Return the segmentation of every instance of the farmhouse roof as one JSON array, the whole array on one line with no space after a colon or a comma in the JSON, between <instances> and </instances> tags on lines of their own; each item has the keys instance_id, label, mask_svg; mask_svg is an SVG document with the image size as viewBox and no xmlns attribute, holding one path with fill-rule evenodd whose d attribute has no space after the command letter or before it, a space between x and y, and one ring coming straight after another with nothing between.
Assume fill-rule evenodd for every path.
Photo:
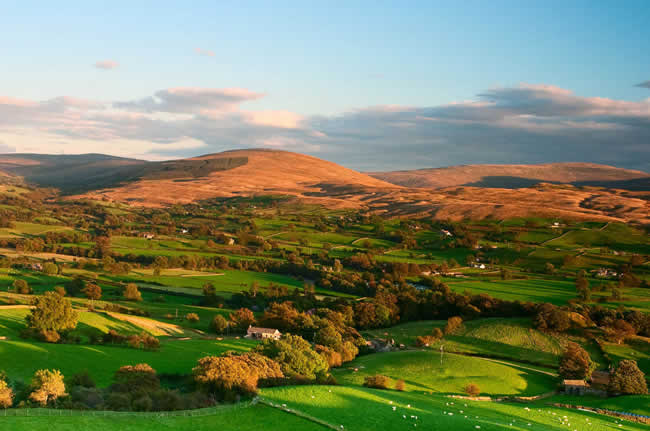
<instances>
[{"instance_id":1,"label":"farmhouse roof","mask_svg":"<svg viewBox=\"0 0 650 431\"><path fill-rule=\"evenodd\" d=\"M566 378L563 382L564 385L567 386L588 386L588 384L583 380L566 380Z\"/></svg>"},{"instance_id":2,"label":"farmhouse roof","mask_svg":"<svg viewBox=\"0 0 650 431\"><path fill-rule=\"evenodd\" d=\"M273 334L280 331L276 330L278 329L269 328L255 327L249 326L248 331L249 332L258 333L262 333Z\"/></svg>"}]
</instances>

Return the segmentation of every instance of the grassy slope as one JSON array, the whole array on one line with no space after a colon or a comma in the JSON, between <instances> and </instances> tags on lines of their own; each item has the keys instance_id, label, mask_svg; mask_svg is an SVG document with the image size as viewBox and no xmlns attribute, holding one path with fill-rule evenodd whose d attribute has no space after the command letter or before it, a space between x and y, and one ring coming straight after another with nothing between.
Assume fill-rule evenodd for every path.
<instances>
[{"instance_id":1,"label":"grassy slope","mask_svg":"<svg viewBox=\"0 0 650 431\"><path fill-rule=\"evenodd\" d=\"M363 356L335 371L336 378L341 384L362 385L366 375L382 374L392 378L405 380L407 391L418 391L462 394L465 386L470 383L478 384L483 394L496 395L537 395L554 389L556 381L553 377L537 372L517 368L479 358L446 353L443 357L443 364L440 363L440 353L431 351L402 351Z\"/></svg>"},{"instance_id":2,"label":"grassy slope","mask_svg":"<svg viewBox=\"0 0 650 431\"><path fill-rule=\"evenodd\" d=\"M261 429L276 430L289 429L311 431L326 429L312 422L264 405L256 405L248 408L225 408L212 415L200 417L163 417L135 415L124 416L90 417L79 416L73 417L1 417L0 422L0 428L15 431L67 431L72 429L87 430L118 431L159 431L164 430L187 431L227 430L248 431L257 431ZM58 410L51 413L58 414Z\"/></svg>"},{"instance_id":3,"label":"grassy slope","mask_svg":"<svg viewBox=\"0 0 650 431\"><path fill-rule=\"evenodd\" d=\"M526 405L479 402L461 402L457 400L452 406L450 399L436 395L426 395L410 392L382 391L356 387L334 386L304 386L264 389L262 393L263 397L277 404L285 404L289 407L327 421L337 427L343 425L345 429L360 431L395 430L415 429L413 424L417 424L417 429L434 430L475 430L478 424L481 431L511 429L543 431L552 430L582 430L600 431L618 429L617 420L580 411L545 407L539 411L535 409L525 410ZM645 430L647 426L626 422L622 429L631 430ZM560 419L567 415L567 421L563 425Z\"/></svg>"},{"instance_id":4,"label":"grassy slope","mask_svg":"<svg viewBox=\"0 0 650 431\"><path fill-rule=\"evenodd\" d=\"M162 340L160 350L154 352L107 345L87 345L51 344L19 339L17 333L24 325L23 317L26 311L20 310L3 310L0 314L0 333L9 335L9 341L0 341L0 368L4 369L11 378L17 378L28 381L37 369L48 368L61 370L64 375L72 375L84 369L88 369L89 373L101 387L109 384L115 371L122 366L146 362L160 373L189 373L199 358L209 355L218 355L228 350L245 351L256 345L254 341L242 339L227 338L221 341L196 339L184 340ZM133 333L141 331L125 322L113 321L92 313L82 313L81 325L99 331L115 328L132 329ZM18 362L15 358L22 358Z\"/></svg>"}]
</instances>

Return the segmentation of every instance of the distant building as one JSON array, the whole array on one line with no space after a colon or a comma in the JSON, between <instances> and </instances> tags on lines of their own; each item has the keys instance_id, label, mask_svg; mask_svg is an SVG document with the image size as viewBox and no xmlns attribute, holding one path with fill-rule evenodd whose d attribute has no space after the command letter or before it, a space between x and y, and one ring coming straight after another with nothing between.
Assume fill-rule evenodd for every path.
<instances>
[{"instance_id":1,"label":"distant building","mask_svg":"<svg viewBox=\"0 0 650 431\"><path fill-rule=\"evenodd\" d=\"M144 233L142 236L146 239L150 240L151 239L155 238L155 235L152 233Z\"/></svg>"},{"instance_id":2,"label":"distant building","mask_svg":"<svg viewBox=\"0 0 650 431\"><path fill-rule=\"evenodd\" d=\"M276 340L280 339L282 334L276 329L255 327L249 326L246 337L253 339L272 339Z\"/></svg>"},{"instance_id":3,"label":"distant building","mask_svg":"<svg viewBox=\"0 0 650 431\"><path fill-rule=\"evenodd\" d=\"M598 387L603 388L607 388L610 380L610 376L609 372L605 371L593 371L591 377L591 384Z\"/></svg>"},{"instance_id":4,"label":"distant building","mask_svg":"<svg viewBox=\"0 0 650 431\"><path fill-rule=\"evenodd\" d=\"M564 392L569 395L584 395L589 387L588 383L583 380L564 380L563 383L564 388Z\"/></svg>"}]
</instances>

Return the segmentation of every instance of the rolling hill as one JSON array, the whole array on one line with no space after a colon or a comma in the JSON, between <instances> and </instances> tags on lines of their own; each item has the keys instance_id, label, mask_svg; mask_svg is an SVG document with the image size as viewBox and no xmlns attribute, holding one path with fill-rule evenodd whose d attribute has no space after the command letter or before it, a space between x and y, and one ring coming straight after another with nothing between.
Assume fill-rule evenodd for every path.
<instances>
[{"instance_id":1,"label":"rolling hill","mask_svg":"<svg viewBox=\"0 0 650 431\"><path fill-rule=\"evenodd\" d=\"M94 154L73 156L17 154L0 156L0 170L23 177L28 183L58 188L70 199L88 198L124 202L134 206L157 207L196 202L214 198L244 197L271 195L292 197L306 203L323 205L329 208L350 208L397 217L430 217L449 220L522 217L534 216L554 218L650 222L650 192L593 187L594 184L630 182L643 185L650 177L642 172L589 164L566 164L519 166L475 166L367 175L315 157L284 151L259 149L229 151L187 159L153 162ZM495 180L497 173L501 173L499 182Z\"/></svg>"},{"instance_id":2,"label":"rolling hill","mask_svg":"<svg viewBox=\"0 0 650 431\"><path fill-rule=\"evenodd\" d=\"M428 188L433 189L462 186L512 189L530 187L540 183L569 184L579 186L592 186L650 191L650 175L644 172L619 168L603 165L584 163L552 163L550 164L524 165L466 165L441 168L386 172L374 172L369 175L387 182L406 187Z\"/></svg>"}]
</instances>

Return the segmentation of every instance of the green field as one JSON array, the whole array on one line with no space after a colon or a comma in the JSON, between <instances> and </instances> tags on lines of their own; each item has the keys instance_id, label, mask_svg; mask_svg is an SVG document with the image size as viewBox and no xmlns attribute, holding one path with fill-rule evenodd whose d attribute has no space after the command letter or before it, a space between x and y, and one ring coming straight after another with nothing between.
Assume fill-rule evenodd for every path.
<instances>
[{"instance_id":1,"label":"green field","mask_svg":"<svg viewBox=\"0 0 650 431\"><path fill-rule=\"evenodd\" d=\"M258 404L250 407L234 407L228 406L218 409L216 413L203 416L187 417L167 417L156 414L120 414L99 412L97 417L76 415L71 417L0 417L0 428L15 431L67 431L73 429L86 430L93 429L109 431L149 431L168 430L205 431L218 429L222 430L255 431L262 429L276 430L289 429L310 431L323 430L322 426L274 408ZM53 415L59 415L61 411L56 410L48 412Z\"/></svg>"},{"instance_id":2,"label":"green field","mask_svg":"<svg viewBox=\"0 0 650 431\"><path fill-rule=\"evenodd\" d=\"M476 383L481 389L481 394L494 395L538 395L553 390L557 379L544 373L479 358L447 353L442 356L442 365L440 352L426 350L411 350L362 356L340 369L336 369L334 374L338 381L346 385L362 385L365 377L377 374L385 375L394 380L399 379L405 380L407 391L430 392L448 394L464 394L463 388L470 383Z\"/></svg>"},{"instance_id":3,"label":"green field","mask_svg":"<svg viewBox=\"0 0 650 431\"><path fill-rule=\"evenodd\" d=\"M645 430L647 426L579 411L522 404L511 404L454 400L438 395L428 395L412 392L400 392L341 386L303 386L263 389L262 396L273 404L296 410L324 420L338 428L342 425L344 429L364 431L418 429L435 430L479 430L501 431L505 429L542 431L549 430L593 430L602 431L614 429ZM618 427L618 423L624 423L624 427Z\"/></svg>"},{"instance_id":4,"label":"green field","mask_svg":"<svg viewBox=\"0 0 650 431\"><path fill-rule=\"evenodd\" d=\"M119 346L99 345L52 344L18 338L18 331L25 326L24 319L25 309L0 310L0 330L10 338L5 341L0 341L0 363L10 378L28 381L36 370L44 368L59 369L65 375L73 375L86 368L99 386L105 386L109 384L115 371L123 365L133 365L139 363L147 363L160 373L175 374L188 374L199 358L210 355L218 355L228 350L239 351L249 350L256 342L244 339L226 338L222 340L182 339L163 339L159 351L146 351ZM108 329L124 329L128 332L138 332L142 330L124 322L115 321L93 313L83 313L79 330L87 332L91 330L103 332Z\"/></svg>"}]
</instances>

